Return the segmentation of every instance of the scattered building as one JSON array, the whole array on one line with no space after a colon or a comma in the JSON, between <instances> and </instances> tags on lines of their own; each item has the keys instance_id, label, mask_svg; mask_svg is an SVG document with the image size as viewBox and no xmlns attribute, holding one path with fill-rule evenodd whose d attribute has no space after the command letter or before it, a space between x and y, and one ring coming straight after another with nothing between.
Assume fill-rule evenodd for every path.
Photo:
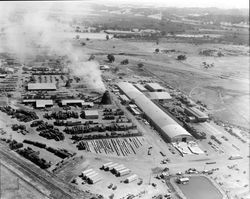
<instances>
[{"instance_id":1,"label":"scattered building","mask_svg":"<svg viewBox=\"0 0 250 199\"><path fill-rule=\"evenodd\" d=\"M195 117L195 121L200 122L204 122L208 120L209 119L208 115L204 113L198 109L194 107L187 107L189 108L185 108L184 111L187 115Z\"/></svg>"},{"instance_id":2,"label":"scattered building","mask_svg":"<svg viewBox=\"0 0 250 199\"><path fill-rule=\"evenodd\" d=\"M155 127L157 131L159 131L165 141L175 142L180 141L184 141L193 140L193 138L190 133L189 133L181 126L149 99L142 93L138 90L131 84L127 82L119 82L118 86L122 92L128 96L132 101L132 99L134 100L136 105L140 108L151 123Z\"/></svg>"},{"instance_id":3,"label":"scattered building","mask_svg":"<svg viewBox=\"0 0 250 199\"><path fill-rule=\"evenodd\" d=\"M135 115L141 115L142 113L135 104L129 104L128 109Z\"/></svg>"},{"instance_id":4,"label":"scattered building","mask_svg":"<svg viewBox=\"0 0 250 199\"><path fill-rule=\"evenodd\" d=\"M172 98L168 92L148 92L144 94L149 98L149 99L154 100L161 102L165 102L172 99Z\"/></svg>"},{"instance_id":5,"label":"scattered building","mask_svg":"<svg viewBox=\"0 0 250 199\"><path fill-rule=\"evenodd\" d=\"M34 99L29 99L21 101L25 104L32 104L36 107L34 108L39 108L52 107L53 105L53 100L48 100L50 99L46 100L44 100L38 99L40 100Z\"/></svg>"},{"instance_id":6,"label":"scattered building","mask_svg":"<svg viewBox=\"0 0 250 199\"><path fill-rule=\"evenodd\" d=\"M53 83L29 83L28 86L28 90L31 91L40 90L55 91L56 89L56 85Z\"/></svg>"},{"instance_id":7,"label":"scattered building","mask_svg":"<svg viewBox=\"0 0 250 199\"><path fill-rule=\"evenodd\" d=\"M91 184L94 184L102 180L102 178L97 172L92 169L89 169L82 172L82 178L86 180Z\"/></svg>"},{"instance_id":8,"label":"scattered building","mask_svg":"<svg viewBox=\"0 0 250 199\"><path fill-rule=\"evenodd\" d=\"M157 83L147 83L145 87L150 91L153 92L161 92L166 90L166 89Z\"/></svg>"},{"instance_id":9,"label":"scattered building","mask_svg":"<svg viewBox=\"0 0 250 199\"><path fill-rule=\"evenodd\" d=\"M133 182L134 181L138 179L138 176L135 174L132 175L127 178L126 178L124 182L127 183Z\"/></svg>"},{"instance_id":10,"label":"scattered building","mask_svg":"<svg viewBox=\"0 0 250 199\"><path fill-rule=\"evenodd\" d=\"M120 95L120 100L121 98L122 103L129 103L130 101L130 99L125 95Z\"/></svg>"},{"instance_id":11,"label":"scattered building","mask_svg":"<svg viewBox=\"0 0 250 199\"><path fill-rule=\"evenodd\" d=\"M136 84L134 85L139 91L144 92L149 91L141 84Z\"/></svg>"},{"instance_id":12,"label":"scattered building","mask_svg":"<svg viewBox=\"0 0 250 199\"><path fill-rule=\"evenodd\" d=\"M120 176L128 175L131 171L130 169L126 168L127 169L119 170L117 173L117 175Z\"/></svg>"},{"instance_id":13,"label":"scattered building","mask_svg":"<svg viewBox=\"0 0 250 199\"><path fill-rule=\"evenodd\" d=\"M6 78L7 74L0 74L0 78Z\"/></svg>"},{"instance_id":14,"label":"scattered building","mask_svg":"<svg viewBox=\"0 0 250 199\"><path fill-rule=\"evenodd\" d=\"M84 113L85 119L98 119L99 115L97 110L85 110Z\"/></svg>"},{"instance_id":15,"label":"scattered building","mask_svg":"<svg viewBox=\"0 0 250 199\"><path fill-rule=\"evenodd\" d=\"M61 103L62 106L66 106L75 105L79 106L92 107L94 106L93 102L86 102L83 100L73 99L69 99L67 100L62 100Z\"/></svg>"},{"instance_id":16,"label":"scattered building","mask_svg":"<svg viewBox=\"0 0 250 199\"><path fill-rule=\"evenodd\" d=\"M181 184L185 184L189 182L189 178L187 177L181 177L177 179L177 183Z\"/></svg>"}]
</instances>

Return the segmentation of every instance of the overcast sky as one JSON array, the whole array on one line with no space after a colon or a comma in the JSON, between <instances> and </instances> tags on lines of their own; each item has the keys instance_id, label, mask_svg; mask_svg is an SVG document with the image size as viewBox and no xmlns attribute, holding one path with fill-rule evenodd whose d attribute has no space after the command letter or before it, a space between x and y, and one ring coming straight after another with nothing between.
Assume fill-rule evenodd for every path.
<instances>
[{"instance_id":1,"label":"overcast sky","mask_svg":"<svg viewBox=\"0 0 250 199\"><path fill-rule=\"evenodd\" d=\"M249 0L97 0L93 2L98 2L102 3L107 2L111 2L115 4L125 3L132 4L137 4L142 6L145 5L159 6L176 7L215 7L228 9L229 8L249 8Z\"/></svg>"}]
</instances>

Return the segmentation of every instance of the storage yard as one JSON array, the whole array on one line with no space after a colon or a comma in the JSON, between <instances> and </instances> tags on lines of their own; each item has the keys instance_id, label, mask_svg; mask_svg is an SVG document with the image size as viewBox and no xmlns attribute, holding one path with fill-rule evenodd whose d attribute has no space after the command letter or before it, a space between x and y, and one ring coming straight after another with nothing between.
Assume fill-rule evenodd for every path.
<instances>
[{"instance_id":1,"label":"storage yard","mask_svg":"<svg viewBox=\"0 0 250 199\"><path fill-rule=\"evenodd\" d=\"M249 54L247 47L239 45L208 43L216 40L220 37L193 37L176 35L175 39L169 33L164 36L159 29L118 30L97 24L83 28L79 16L74 16L66 29L54 30L57 36L45 45L34 40L32 31L19 31L12 34L31 39L24 56L12 51L0 48L0 165L2 169L0 177L3 197L33 198L74 199L82 198L117 199L140 198L151 199L169 198L211 199L209 192L214 198L249 199L249 120L245 116L250 107L245 104L240 112L237 99L242 97L244 103L250 91L246 87L250 80L246 76L246 58ZM230 62L234 59L242 59L239 68L234 68L235 64ZM66 23L55 13L51 17L59 23ZM5 34L5 27L0 35L1 42ZM50 36L42 30L36 34ZM199 185L199 192L194 196L195 189ZM18 190L12 195L7 190ZM106 13L107 17L114 14Z\"/></svg>"}]
</instances>

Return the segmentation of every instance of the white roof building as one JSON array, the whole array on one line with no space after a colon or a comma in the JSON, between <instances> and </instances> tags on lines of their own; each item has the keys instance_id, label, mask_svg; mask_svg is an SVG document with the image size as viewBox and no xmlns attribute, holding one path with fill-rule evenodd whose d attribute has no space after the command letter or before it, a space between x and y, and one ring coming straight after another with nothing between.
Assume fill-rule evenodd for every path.
<instances>
[{"instance_id":1,"label":"white roof building","mask_svg":"<svg viewBox=\"0 0 250 199\"><path fill-rule=\"evenodd\" d=\"M99 115L97 110L86 110L84 111L85 119L98 119L98 117Z\"/></svg>"},{"instance_id":2,"label":"white roof building","mask_svg":"<svg viewBox=\"0 0 250 199\"><path fill-rule=\"evenodd\" d=\"M69 99L67 100L62 100L61 102L62 106L73 105L74 104L78 104L82 106L92 106L90 107L94 106L93 102L85 102L84 100L74 99Z\"/></svg>"},{"instance_id":3,"label":"white roof building","mask_svg":"<svg viewBox=\"0 0 250 199\"><path fill-rule=\"evenodd\" d=\"M173 142L178 141L185 141L193 139L193 137L187 131L168 115L142 93L138 90L131 84L126 82L119 82L118 85L122 92L126 94L129 98L134 100L136 105L140 108L161 134L162 136L165 140Z\"/></svg>"},{"instance_id":4,"label":"white roof building","mask_svg":"<svg viewBox=\"0 0 250 199\"><path fill-rule=\"evenodd\" d=\"M23 103L35 103L35 107L38 108L45 108L47 106L53 106L53 100L48 100L34 99L26 99L28 100L23 100Z\"/></svg>"},{"instance_id":5,"label":"white roof building","mask_svg":"<svg viewBox=\"0 0 250 199\"><path fill-rule=\"evenodd\" d=\"M148 92L144 94L150 99L153 100L167 100L172 99L172 98L168 92Z\"/></svg>"},{"instance_id":6,"label":"white roof building","mask_svg":"<svg viewBox=\"0 0 250 199\"><path fill-rule=\"evenodd\" d=\"M165 91L166 89L157 83L147 83L145 87L149 90L153 92L158 91Z\"/></svg>"},{"instance_id":7,"label":"white roof building","mask_svg":"<svg viewBox=\"0 0 250 199\"><path fill-rule=\"evenodd\" d=\"M53 83L29 83L28 86L28 90L31 90L29 91L34 90L56 90L56 85Z\"/></svg>"}]
</instances>

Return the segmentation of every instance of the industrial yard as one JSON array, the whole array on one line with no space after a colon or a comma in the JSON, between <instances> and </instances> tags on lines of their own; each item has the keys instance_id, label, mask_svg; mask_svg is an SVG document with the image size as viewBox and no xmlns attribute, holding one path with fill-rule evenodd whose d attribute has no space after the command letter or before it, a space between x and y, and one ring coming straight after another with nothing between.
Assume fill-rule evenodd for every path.
<instances>
[{"instance_id":1,"label":"industrial yard","mask_svg":"<svg viewBox=\"0 0 250 199\"><path fill-rule=\"evenodd\" d=\"M91 7L87 3L89 9L80 8L77 1L72 7L66 9L67 2L60 9L44 3L36 15L37 9L30 5L28 11L21 3L19 8L13 4L5 4L12 12L6 12L0 21L0 108L0 166L1 198L41 198L70 199L85 198L130 199L134 198L201 199L246 199L250 197L249 186L249 149L250 143L249 128L249 47L245 41L246 28L236 26L230 30L221 25L210 25L195 21L195 25L201 29L196 32L186 24L193 26L182 17L181 24L186 28L186 32L180 32L177 19L171 19L174 15L165 15L161 11L163 27L148 29L139 23L158 24L157 18L149 16L146 20L133 14L137 11L120 14L105 6L106 11L102 10L96 5ZM213 33L200 37L202 29L207 26L220 29L222 36ZM115 16L124 20L124 14L133 29L125 27L129 24L123 22L124 30L116 20ZM229 33L237 35L236 43L229 42L230 38ZM115 18L112 22L100 17L102 15L108 18ZM115 11L126 9L118 6ZM166 33L166 28L174 29ZM170 17L166 23L164 17ZM17 43L13 45L13 37ZM81 12L87 12L82 17ZM139 24L133 24L137 19Z\"/></svg>"}]
</instances>

